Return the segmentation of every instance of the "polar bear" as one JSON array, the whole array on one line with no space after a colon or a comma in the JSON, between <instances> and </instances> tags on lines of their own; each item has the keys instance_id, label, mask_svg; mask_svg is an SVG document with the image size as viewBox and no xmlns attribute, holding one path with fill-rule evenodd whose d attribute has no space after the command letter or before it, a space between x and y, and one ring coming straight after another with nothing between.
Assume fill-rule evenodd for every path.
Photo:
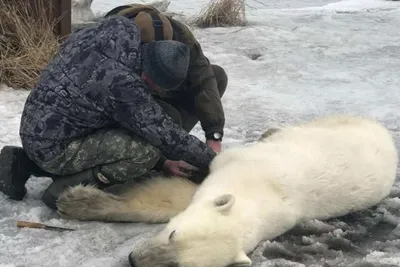
<instances>
[{"instance_id":1,"label":"polar bear","mask_svg":"<svg viewBox=\"0 0 400 267\"><path fill-rule=\"evenodd\" d=\"M375 120L345 115L338 115L318 118L308 122L285 127L268 134L258 142L250 145L225 150L214 159L210 167L210 173L200 186L179 178L156 178L134 187L126 194L118 196L89 187L80 186L70 189L61 196L58 202L58 210L63 217L83 220L168 222L164 228L148 242L132 251L129 256L130 266L181 267L200 267L251 266L251 259L247 256L261 241L273 239L301 223L314 219L322 220L365 209L377 204L389 194L396 177L398 154L392 137L386 128Z\"/></svg>"},{"instance_id":2,"label":"polar bear","mask_svg":"<svg viewBox=\"0 0 400 267\"><path fill-rule=\"evenodd\" d=\"M270 240L282 234L300 223L313 219L327 219L370 207L378 203L389 194L395 180L398 158L395 145L389 132L375 121L349 116L333 116L315 120L311 122L282 129L257 143L246 147L234 148L222 153L213 161L210 174L195 193L189 206L182 212L170 220L166 227L143 247L135 248L129 256L131 266L152 266L165 267L170 266L201 267L251 266L251 259L247 256L262 240Z\"/></svg>"}]
</instances>

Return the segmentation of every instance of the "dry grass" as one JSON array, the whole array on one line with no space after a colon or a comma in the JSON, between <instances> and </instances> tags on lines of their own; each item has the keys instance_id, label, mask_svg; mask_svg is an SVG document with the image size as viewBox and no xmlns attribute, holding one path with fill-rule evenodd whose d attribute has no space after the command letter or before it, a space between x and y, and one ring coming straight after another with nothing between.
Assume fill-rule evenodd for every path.
<instances>
[{"instance_id":1,"label":"dry grass","mask_svg":"<svg viewBox=\"0 0 400 267\"><path fill-rule=\"evenodd\" d=\"M245 13L245 0L212 0L200 13L194 20L193 23L197 26L202 28L215 27L223 27L242 26L246 26Z\"/></svg>"},{"instance_id":2,"label":"dry grass","mask_svg":"<svg viewBox=\"0 0 400 267\"><path fill-rule=\"evenodd\" d=\"M57 50L60 42L53 32L53 27L57 21L50 22L44 17L45 9L42 0L37 0L39 13L44 15L35 18L31 16L32 12L27 3L27 0L0 0L0 84L5 84L14 88L31 89L37 82L41 72L46 65Z\"/></svg>"}]
</instances>

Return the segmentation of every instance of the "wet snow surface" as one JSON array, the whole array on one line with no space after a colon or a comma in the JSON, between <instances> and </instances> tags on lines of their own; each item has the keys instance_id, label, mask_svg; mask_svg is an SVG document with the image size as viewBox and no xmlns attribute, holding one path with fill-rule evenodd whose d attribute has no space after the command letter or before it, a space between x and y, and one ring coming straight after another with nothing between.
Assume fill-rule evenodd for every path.
<instances>
[{"instance_id":1,"label":"wet snow surface","mask_svg":"<svg viewBox=\"0 0 400 267\"><path fill-rule=\"evenodd\" d=\"M193 29L211 62L223 66L229 75L229 86L223 98L226 114L226 127L225 148L253 141L266 129L309 119L319 115L339 113L348 113L367 116L378 119L390 129L400 148L400 2L369 0L361 1L285 0L265 1L248 1L247 9L250 26L242 28ZM0 266L42 266L128 266L127 256L135 244L157 231L163 225L124 224L64 221L42 204L40 198L51 179L45 178L32 178L28 183L28 196L21 202L9 201L0 193ZM376 207L366 211L325 222L315 221L299 227L275 240L262 243L251 256L254 266L318 266L379 267L400 266L400 183L397 182L388 198ZM20 145L18 134L20 116L27 93L0 86L0 145ZM15 220L28 220L78 228L76 232L58 232L30 229L16 229ZM172 0L169 11L193 14L204 5L206 1ZM92 10L98 15L120 4L126 4L132 1L94 0ZM201 130L198 124L192 133L203 139Z\"/></svg>"}]
</instances>

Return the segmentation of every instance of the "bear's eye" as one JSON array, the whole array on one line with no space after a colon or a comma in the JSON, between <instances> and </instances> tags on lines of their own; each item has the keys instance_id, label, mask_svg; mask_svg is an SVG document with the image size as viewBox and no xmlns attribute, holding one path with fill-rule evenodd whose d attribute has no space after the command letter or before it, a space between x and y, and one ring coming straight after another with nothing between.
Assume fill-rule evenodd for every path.
<instances>
[{"instance_id":1,"label":"bear's eye","mask_svg":"<svg viewBox=\"0 0 400 267\"><path fill-rule=\"evenodd\" d=\"M177 230L175 230L171 232L169 236L169 241L172 241L175 235L176 231Z\"/></svg>"}]
</instances>

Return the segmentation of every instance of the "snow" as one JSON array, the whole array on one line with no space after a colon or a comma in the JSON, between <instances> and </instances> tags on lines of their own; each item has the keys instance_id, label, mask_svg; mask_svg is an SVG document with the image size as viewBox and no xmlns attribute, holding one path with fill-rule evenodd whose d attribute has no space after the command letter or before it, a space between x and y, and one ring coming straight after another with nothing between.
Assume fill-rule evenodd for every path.
<instances>
[{"instance_id":1,"label":"snow","mask_svg":"<svg viewBox=\"0 0 400 267\"><path fill-rule=\"evenodd\" d=\"M350 0L344 1L322 0L247 0L248 27L193 29L210 61L225 68L229 77L229 85L223 99L226 115L226 136L224 140L224 147L234 146L253 141L267 128L293 123L321 115L340 113L348 113L372 117L384 123L391 131L400 148L400 44L400 2L380 0ZM28 181L28 197L20 202L8 200L0 192L0 267L31 266L128 266L127 257L134 246L159 229L163 225L126 224L65 221L43 205L40 198L51 179L34 177ZM321 266L378 267L400 266L400 182L396 182L390 196L375 208L326 222L313 221L306 225L300 226L275 240L261 243L251 256L256 267L278 266ZM20 115L28 92L0 86L0 147L7 145L20 145L18 134ZM39 221L50 224L77 228L75 232L57 232L33 229L16 229L15 220ZM188 15L196 14L208 1L190 0L172 0L167 10ZM94 0L91 8L97 17L118 5L132 3L128 0ZM192 133L203 139L201 130L198 124Z\"/></svg>"}]
</instances>

